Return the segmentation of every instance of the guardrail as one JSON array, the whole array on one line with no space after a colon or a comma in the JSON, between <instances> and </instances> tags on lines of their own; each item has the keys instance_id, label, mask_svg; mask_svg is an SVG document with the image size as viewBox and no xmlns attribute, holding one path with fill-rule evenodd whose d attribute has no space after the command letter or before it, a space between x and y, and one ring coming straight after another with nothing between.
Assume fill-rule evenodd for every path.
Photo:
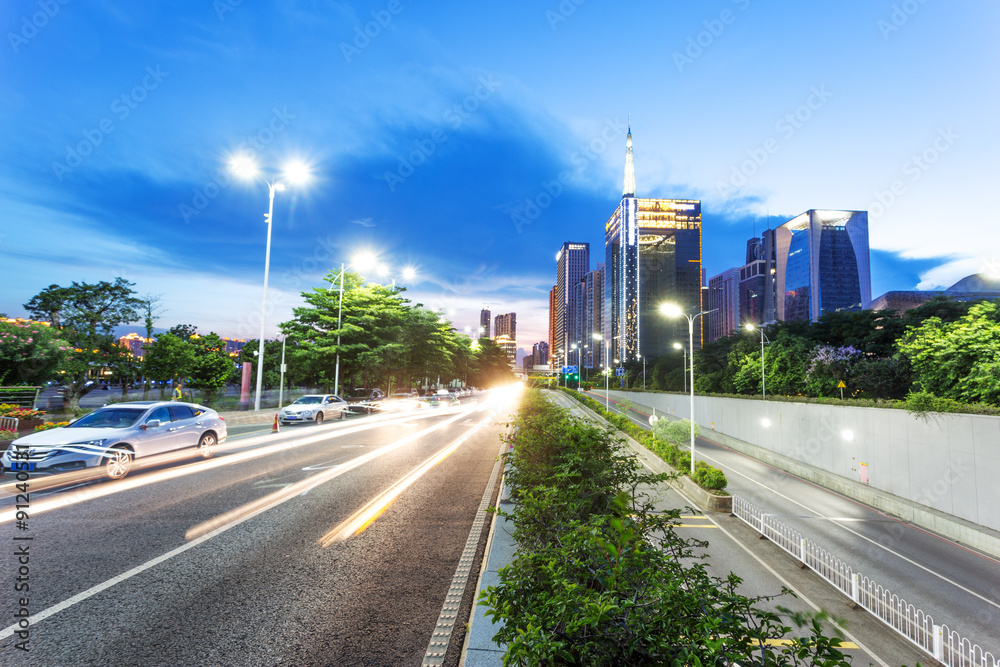
<instances>
[{"instance_id":1,"label":"guardrail","mask_svg":"<svg viewBox=\"0 0 1000 667\"><path fill-rule=\"evenodd\" d=\"M1000 660L943 624L935 624L933 618L861 573L854 572L850 566L796 531L742 498L734 496L732 500L732 512L737 517L769 539L851 599L854 603L868 611L919 648L948 667L1000 667Z\"/></svg>"},{"instance_id":2,"label":"guardrail","mask_svg":"<svg viewBox=\"0 0 1000 667\"><path fill-rule=\"evenodd\" d=\"M0 430L12 430L16 432L18 429L19 420L17 418L9 417L0 417Z\"/></svg>"}]
</instances>

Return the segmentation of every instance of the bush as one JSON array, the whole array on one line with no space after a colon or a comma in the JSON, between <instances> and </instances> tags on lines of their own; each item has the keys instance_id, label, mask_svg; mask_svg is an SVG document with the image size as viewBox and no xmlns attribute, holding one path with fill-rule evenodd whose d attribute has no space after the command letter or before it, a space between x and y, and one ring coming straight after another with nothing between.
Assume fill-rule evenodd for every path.
<instances>
[{"instance_id":1,"label":"bush","mask_svg":"<svg viewBox=\"0 0 1000 667\"><path fill-rule=\"evenodd\" d=\"M648 474L609 429L604 431L570 416L528 390L510 430L507 481L517 510L511 516L518 549L511 563L499 570L499 583L488 587L480 596L494 622L504 621L493 640L506 650L504 665L574 664L604 666L721 664L764 665L820 664L839 667L848 664L832 639L824 637L817 617L792 615L794 625L809 625L808 637L785 646L769 645L766 640L782 638L791 630L778 615L755 606L769 598L739 595L740 578L732 574L723 579L711 577L693 549L708 545L679 537L674 529L680 521L680 509L653 514L650 498L637 490L664 480L665 476Z\"/></svg>"},{"instance_id":2,"label":"bush","mask_svg":"<svg viewBox=\"0 0 1000 667\"><path fill-rule=\"evenodd\" d=\"M16 430L8 429L0 429L0 441L10 441L18 437L18 433Z\"/></svg>"},{"instance_id":3,"label":"bush","mask_svg":"<svg viewBox=\"0 0 1000 667\"><path fill-rule=\"evenodd\" d=\"M48 430L59 427L65 427L70 423L67 421L57 422L52 422L44 423L37 426L33 429L33 432L39 432Z\"/></svg>"},{"instance_id":4,"label":"bush","mask_svg":"<svg viewBox=\"0 0 1000 667\"><path fill-rule=\"evenodd\" d=\"M699 486L707 490L714 491L722 491L727 487L728 481L725 475L722 471L712 467L707 466L703 468L697 467L695 472L694 479Z\"/></svg>"}]
</instances>

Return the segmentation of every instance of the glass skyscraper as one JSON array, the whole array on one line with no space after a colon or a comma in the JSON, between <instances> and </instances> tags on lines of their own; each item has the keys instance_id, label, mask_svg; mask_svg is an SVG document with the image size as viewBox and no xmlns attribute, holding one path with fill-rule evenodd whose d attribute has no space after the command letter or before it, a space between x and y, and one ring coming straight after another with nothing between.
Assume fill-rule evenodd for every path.
<instances>
[{"instance_id":1,"label":"glass skyscraper","mask_svg":"<svg viewBox=\"0 0 1000 667\"><path fill-rule=\"evenodd\" d=\"M817 321L824 313L842 310L862 310L871 302L871 288L868 234L868 216L866 211L814 210L804 212L775 230L775 240L777 264L777 318L785 321L800 320Z\"/></svg>"}]
</instances>

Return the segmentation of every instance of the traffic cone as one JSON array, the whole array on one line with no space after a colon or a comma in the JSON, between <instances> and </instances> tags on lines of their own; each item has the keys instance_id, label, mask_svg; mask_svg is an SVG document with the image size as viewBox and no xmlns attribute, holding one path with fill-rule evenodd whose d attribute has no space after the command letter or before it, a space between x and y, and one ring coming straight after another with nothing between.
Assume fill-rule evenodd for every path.
<instances>
[{"instance_id":1,"label":"traffic cone","mask_svg":"<svg viewBox=\"0 0 1000 667\"><path fill-rule=\"evenodd\" d=\"M272 433L279 433L279 420L277 412L274 417L274 420L272 428Z\"/></svg>"}]
</instances>

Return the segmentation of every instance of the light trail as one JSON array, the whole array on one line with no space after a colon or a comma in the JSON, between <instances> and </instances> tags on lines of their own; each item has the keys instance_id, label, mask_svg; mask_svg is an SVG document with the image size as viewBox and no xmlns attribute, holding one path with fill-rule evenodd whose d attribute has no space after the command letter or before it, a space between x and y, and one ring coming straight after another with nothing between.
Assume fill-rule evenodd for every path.
<instances>
[{"instance_id":1,"label":"light trail","mask_svg":"<svg viewBox=\"0 0 1000 667\"><path fill-rule=\"evenodd\" d=\"M318 541L323 548L360 534L370 526L394 501L398 496L427 472L447 457L492 419L492 414L486 417L449 445L442 449L351 516L326 534Z\"/></svg>"}]
</instances>

